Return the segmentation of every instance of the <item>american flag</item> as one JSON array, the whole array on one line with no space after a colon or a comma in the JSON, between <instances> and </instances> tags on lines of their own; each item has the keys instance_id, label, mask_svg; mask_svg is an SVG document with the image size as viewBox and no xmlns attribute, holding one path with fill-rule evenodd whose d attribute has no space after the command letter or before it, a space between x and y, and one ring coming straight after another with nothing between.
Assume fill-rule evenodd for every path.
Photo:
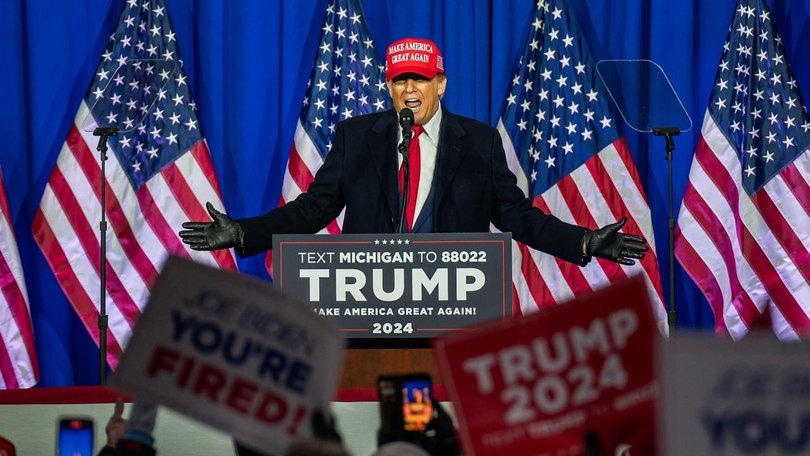
<instances>
[{"instance_id":1,"label":"american flag","mask_svg":"<svg viewBox=\"0 0 810 456\"><path fill-rule=\"evenodd\" d=\"M351 117L388 109L391 105L384 74L385 66L381 61L367 27L359 0L330 0L326 9L326 16L320 35L320 43L297 124L283 181L279 206L291 201L308 189L331 147L331 142L337 123ZM342 215L321 232L338 234L341 230ZM272 251L266 256L265 267L272 273Z\"/></svg>"},{"instance_id":2,"label":"american flag","mask_svg":"<svg viewBox=\"0 0 810 456\"><path fill-rule=\"evenodd\" d=\"M5 186L0 172L0 389L30 388L38 381L39 373L28 299L24 277L13 229L13 225L5 191Z\"/></svg>"},{"instance_id":3,"label":"american flag","mask_svg":"<svg viewBox=\"0 0 810 456\"><path fill-rule=\"evenodd\" d=\"M643 235L654 248L654 241L650 210L632 158L623 139L619 137L615 119L610 113L605 92L594 71L594 63L572 15L563 0L539 1L527 42L514 77L504 110L498 125L510 167L517 177L520 186L539 208L567 222L594 229L627 217L623 232ZM634 274L643 274L661 332L668 332L655 251L648 252L642 261L631 268L596 258L584 269L515 242L513 253L513 296L523 314L567 300L577 294L599 288Z\"/></svg>"},{"instance_id":4,"label":"american flag","mask_svg":"<svg viewBox=\"0 0 810 456\"><path fill-rule=\"evenodd\" d=\"M739 339L761 315L766 312L779 339L793 339L810 334L810 256L808 250L810 233L810 120L765 2L758 0L739 0L725 44L692 164L676 231L676 256L706 297L714 313L717 332Z\"/></svg>"},{"instance_id":5,"label":"american flag","mask_svg":"<svg viewBox=\"0 0 810 456\"><path fill-rule=\"evenodd\" d=\"M82 101L45 189L33 226L35 238L69 300L93 338L98 342L98 321L100 296L100 268L101 172L99 155L95 150L99 138L86 131L87 118L92 106L94 124L119 126L122 132L108 140L109 152L103 181L106 191L107 242L106 269L106 303L109 319L107 360L113 368L148 298L149 288L168 254L172 253L226 268L236 268L232 251L194 252L186 249L177 234L183 221L208 219L203 203L210 201L221 210L222 204L215 172L203 137L178 50L177 42L163 0L129 0L124 6L117 28L111 37L86 95Z\"/></svg>"}]
</instances>

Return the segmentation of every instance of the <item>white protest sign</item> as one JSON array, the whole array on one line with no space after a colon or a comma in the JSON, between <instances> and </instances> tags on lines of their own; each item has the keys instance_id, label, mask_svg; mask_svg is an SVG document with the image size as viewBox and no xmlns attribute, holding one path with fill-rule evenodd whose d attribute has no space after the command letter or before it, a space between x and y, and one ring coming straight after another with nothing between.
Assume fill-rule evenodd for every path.
<instances>
[{"instance_id":1,"label":"white protest sign","mask_svg":"<svg viewBox=\"0 0 810 456\"><path fill-rule=\"evenodd\" d=\"M677 335L665 346L662 372L663 392L663 448L668 456L797 455L810 455L810 343L780 343L773 335L752 333L739 342L716 339L714 335Z\"/></svg>"},{"instance_id":2,"label":"white protest sign","mask_svg":"<svg viewBox=\"0 0 810 456\"><path fill-rule=\"evenodd\" d=\"M162 404L228 433L244 444L269 453L282 453L293 440L311 435L310 417L314 409L328 410L338 383L342 361L343 337L330 323L314 314L308 306L283 296L269 284L231 272L219 270L177 258L169 258L153 288L150 301L142 316L112 379L112 384L140 398Z\"/></svg>"}]
</instances>

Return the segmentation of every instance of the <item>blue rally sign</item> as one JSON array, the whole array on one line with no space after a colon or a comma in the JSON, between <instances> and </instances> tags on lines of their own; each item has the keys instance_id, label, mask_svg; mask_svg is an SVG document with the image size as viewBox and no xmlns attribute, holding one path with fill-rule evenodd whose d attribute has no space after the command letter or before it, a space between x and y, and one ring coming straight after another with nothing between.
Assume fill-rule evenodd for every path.
<instances>
[{"instance_id":1,"label":"blue rally sign","mask_svg":"<svg viewBox=\"0 0 810 456\"><path fill-rule=\"evenodd\" d=\"M511 294L511 236L507 233L459 233L453 234L384 234L328 236L310 235L274 235L274 259L275 283L284 293L309 303L315 312L334 321L344 333L353 338L424 338L454 331L463 331L474 325L485 321L509 319L512 313Z\"/></svg>"}]
</instances>

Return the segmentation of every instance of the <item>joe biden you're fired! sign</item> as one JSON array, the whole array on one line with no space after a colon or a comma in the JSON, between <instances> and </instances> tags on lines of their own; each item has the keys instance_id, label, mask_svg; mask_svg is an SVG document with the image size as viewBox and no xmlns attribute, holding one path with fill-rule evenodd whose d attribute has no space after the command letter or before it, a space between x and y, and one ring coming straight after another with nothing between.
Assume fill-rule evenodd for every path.
<instances>
[{"instance_id":1,"label":"joe biden you're fired! sign","mask_svg":"<svg viewBox=\"0 0 810 456\"><path fill-rule=\"evenodd\" d=\"M342 361L343 337L332 324L312 312L306 305L283 296L269 284L234 273L215 269L177 258L170 258L154 286L151 298L113 377L113 384L140 398L164 405L233 435L239 442L272 454L283 454L291 441L312 435L310 415L317 409L327 412L337 386Z\"/></svg>"}]
</instances>

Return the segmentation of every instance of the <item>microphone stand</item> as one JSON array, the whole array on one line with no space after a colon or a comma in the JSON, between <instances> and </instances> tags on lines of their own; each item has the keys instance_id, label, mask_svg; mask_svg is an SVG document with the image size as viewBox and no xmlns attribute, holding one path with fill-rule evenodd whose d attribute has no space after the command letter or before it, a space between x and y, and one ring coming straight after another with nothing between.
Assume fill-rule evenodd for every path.
<instances>
[{"instance_id":1,"label":"microphone stand","mask_svg":"<svg viewBox=\"0 0 810 456\"><path fill-rule=\"evenodd\" d=\"M658 127L652 129L653 134L657 136L664 136L665 140L666 159L668 164L668 170L667 174L668 180L669 217L668 221L669 237L669 299L668 322L670 330L674 330L677 320L677 315L675 305L675 285L674 270L675 266L674 243L674 239L675 221L673 215L673 211L674 205L673 201L672 166L672 153L676 147L672 136L680 135L680 129L676 127Z\"/></svg>"},{"instance_id":2,"label":"microphone stand","mask_svg":"<svg viewBox=\"0 0 810 456\"><path fill-rule=\"evenodd\" d=\"M398 151L402 155L403 161L402 160L403 174L402 203L401 203L399 219L396 231L397 235L403 233L403 224L405 220L406 209L408 204L409 192L409 180L410 168L408 152L411 139L411 133L409 128L407 131L403 131L403 139L401 143L398 147Z\"/></svg>"},{"instance_id":3,"label":"microphone stand","mask_svg":"<svg viewBox=\"0 0 810 456\"><path fill-rule=\"evenodd\" d=\"M99 136L99 141L96 149L100 152L101 174L100 191L101 215L101 219L99 227L100 233L100 265L99 269L100 277L100 297L98 322L99 336L99 385L106 385L106 366L108 317L106 309L106 233L107 229L106 212L106 182L105 165L107 158L107 139L112 136L117 136L118 132L118 128L114 127L97 127L93 132L93 136Z\"/></svg>"}]
</instances>

